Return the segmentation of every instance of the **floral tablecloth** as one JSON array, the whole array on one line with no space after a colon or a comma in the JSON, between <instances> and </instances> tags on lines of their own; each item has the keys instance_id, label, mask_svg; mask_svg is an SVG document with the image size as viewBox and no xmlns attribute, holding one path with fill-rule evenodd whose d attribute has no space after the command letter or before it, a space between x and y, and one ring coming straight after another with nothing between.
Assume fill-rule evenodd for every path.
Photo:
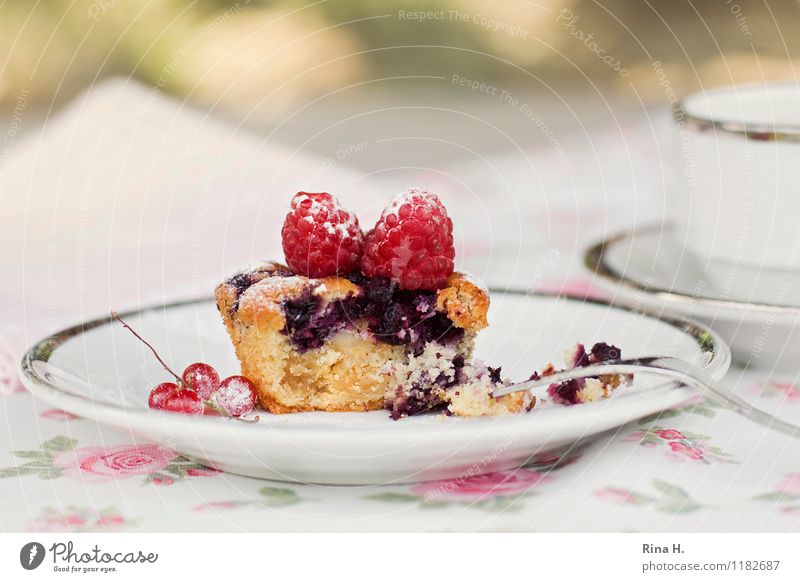
<instances>
[{"instance_id":1,"label":"floral tablecloth","mask_svg":"<svg viewBox=\"0 0 800 582\"><path fill-rule=\"evenodd\" d=\"M0 300L0 417L6 422L0 441L0 531L340 531L345 530L514 531L800 531L800 443L757 426L701 397L684 407L642 419L566 451L540 457L524 468L443 483L377 487L322 487L269 482L222 473L195 464L175 452L51 408L28 395L16 377L16 362L27 345L55 329L119 308L205 294L221 276L253 258L278 254L277 228L288 192L318 187L339 192L354 206L375 214L394 189L413 182L442 193L455 221L460 262L492 283L595 295L591 275L580 268L580 249L606 232L659 218L665 172L656 155L661 134L650 123L608 127L537 152L518 152L449 167L446 172L418 170L391 173L378 185L337 164L281 148L122 81L96 87L25 140L10 145L0 170L0 252L4 273ZM733 369L724 380L731 389L790 420L800 421L800 388L793 377L772 377Z\"/></svg>"}]
</instances>

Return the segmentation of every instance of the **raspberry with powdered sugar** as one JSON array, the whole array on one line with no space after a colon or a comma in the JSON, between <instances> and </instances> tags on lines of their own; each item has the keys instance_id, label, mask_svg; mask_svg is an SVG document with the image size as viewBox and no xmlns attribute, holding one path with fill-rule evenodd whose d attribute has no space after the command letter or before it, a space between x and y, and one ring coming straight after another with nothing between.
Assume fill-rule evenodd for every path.
<instances>
[{"instance_id":1,"label":"raspberry with powdered sugar","mask_svg":"<svg viewBox=\"0 0 800 582\"><path fill-rule=\"evenodd\" d=\"M284 221L282 229L282 245L288 266L296 273L310 277L324 277L351 273L358 270L362 252L364 236L360 228L356 215L344 208L335 197L326 192L318 193L299 192L292 199L291 208Z\"/></svg>"},{"instance_id":2,"label":"raspberry with powdered sugar","mask_svg":"<svg viewBox=\"0 0 800 582\"><path fill-rule=\"evenodd\" d=\"M364 246L364 253L361 263L362 272L369 277L386 277L399 283L401 289L412 290L437 290L445 286L448 278L454 271L453 225L444 206L435 194L417 189L410 189L395 198L382 214L374 229L368 234Z\"/></svg>"}]
</instances>

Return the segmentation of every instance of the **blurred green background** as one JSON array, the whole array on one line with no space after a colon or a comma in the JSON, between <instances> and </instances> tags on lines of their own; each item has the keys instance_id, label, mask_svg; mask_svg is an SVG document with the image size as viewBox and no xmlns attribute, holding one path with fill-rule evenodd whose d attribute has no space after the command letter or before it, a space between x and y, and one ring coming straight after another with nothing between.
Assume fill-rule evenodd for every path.
<instances>
[{"instance_id":1,"label":"blurred green background","mask_svg":"<svg viewBox=\"0 0 800 582\"><path fill-rule=\"evenodd\" d=\"M29 91L31 104L49 109L109 74L131 76L191 101L264 117L279 116L299 99L306 100L350 84L403 75L449 75L454 71L492 83L524 84L533 91L540 84L578 90L591 83L626 97L656 98L663 95L650 67L653 60L661 60L675 90L682 93L698 86L793 76L792 60L800 48L800 4L796 1L704 1L666 0L632 1L553 0L489 2L475 0L389 1L333 0L317 2L256 0L233 2L225 0L6 0L0 4L0 105L11 108L22 90ZM585 36L591 34L603 51L624 65L629 74L623 78L586 45ZM417 11L445 11L443 18L416 19L402 14ZM563 10L579 17L568 27Z\"/></svg>"},{"instance_id":2,"label":"blurred green background","mask_svg":"<svg viewBox=\"0 0 800 582\"><path fill-rule=\"evenodd\" d=\"M800 49L800 3L796 0L640 0L509 0L491 3L481 0L322 0L318 2L258 0L0 0L0 124L14 140L32 129L82 91L109 76L136 79L155 97L173 96L277 142L329 157L354 141L390 140L405 134L431 138L424 149L397 146L391 161L396 165L440 164L471 150L489 152L513 148L553 147L552 141L596 127L625 127L627 122L651 121L653 112L667 113L679 96L699 88L770 79L797 78L794 63ZM366 171L381 171L388 163L382 148L371 148L348 161ZM3 145L3 159L11 147Z\"/></svg>"}]
</instances>

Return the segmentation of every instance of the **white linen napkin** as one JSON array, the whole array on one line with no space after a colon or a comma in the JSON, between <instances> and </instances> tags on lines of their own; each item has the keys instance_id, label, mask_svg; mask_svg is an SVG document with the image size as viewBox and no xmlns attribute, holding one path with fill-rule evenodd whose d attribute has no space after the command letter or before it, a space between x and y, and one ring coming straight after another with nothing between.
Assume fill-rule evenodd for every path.
<instances>
[{"instance_id":1,"label":"white linen napkin","mask_svg":"<svg viewBox=\"0 0 800 582\"><path fill-rule=\"evenodd\" d=\"M280 226L291 196L299 190L334 192L348 204L351 198L375 196L377 191L356 173L321 158L259 138L134 81L113 79L94 86L59 113L46 120L42 129L13 145L0 172L0 258L3 284L0 290L0 317L6 327L16 323L37 334L103 314L111 308L123 309L178 298L210 295L216 282L254 259L281 259Z\"/></svg>"}]
</instances>

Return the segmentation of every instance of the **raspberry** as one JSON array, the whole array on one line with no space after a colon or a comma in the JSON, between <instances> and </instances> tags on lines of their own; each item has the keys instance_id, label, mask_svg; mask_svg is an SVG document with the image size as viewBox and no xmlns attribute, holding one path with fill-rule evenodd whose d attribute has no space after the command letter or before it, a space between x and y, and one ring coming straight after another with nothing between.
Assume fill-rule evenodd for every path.
<instances>
[{"instance_id":1,"label":"raspberry","mask_svg":"<svg viewBox=\"0 0 800 582\"><path fill-rule=\"evenodd\" d=\"M355 215L342 207L334 197L327 193L310 193L300 192L291 200L291 209L285 219L282 229L282 242L287 264L295 273L311 277L322 277L349 273L358 270L362 251L364 238Z\"/></svg>"},{"instance_id":2,"label":"raspberry","mask_svg":"<svg viewBox=\"0 0 800 582\"><path fill-rule=\"evenodd\" d=\"M383 212L374 229L367 234L361 265L362 272L369 277L387 277L397 282L402 290L436 290L445 286L448 278L454 270L454 251L451 220L448 216L445 208L437 196L429 192L412 189L395 198Z\"/></svg>"}]
</instances>

